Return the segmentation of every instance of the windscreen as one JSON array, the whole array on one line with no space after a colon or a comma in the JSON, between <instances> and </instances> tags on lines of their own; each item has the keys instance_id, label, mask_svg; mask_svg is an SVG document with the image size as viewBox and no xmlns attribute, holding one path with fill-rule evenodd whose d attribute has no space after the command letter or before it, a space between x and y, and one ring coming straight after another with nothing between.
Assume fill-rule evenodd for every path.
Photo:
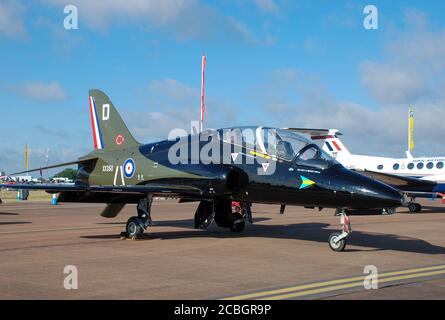
<instances>
[{"instance_id":1,"label":"windscreen","mask_svg":"<svg viewBox=\"0 0 445 320\"><path fill-rule=\"evenodd\" d=\"M238 128L220 129L218 134L224 142L241 146L248 149L253 149L262 153L284 160L288 161L300 166L315 167L321 169L329 168L333 165L338 164L335 160L315 144L296 133L289 130L264 127L242 127Z\"/></svg>"},{"instance_id":2,"label":"windscreen","mask_svg":"<svg viewBox=\"0 0 445 320\"><path fill-rule=\"evenodd\" d=\"M292 161L297 165L301 166L314 167L321 169L325 169L337 164L339 163L329 155L323 151L320 147L308 140L293 132L287 130L277 129L276 156L288 161Z\"/></svg>"}]
</instances>

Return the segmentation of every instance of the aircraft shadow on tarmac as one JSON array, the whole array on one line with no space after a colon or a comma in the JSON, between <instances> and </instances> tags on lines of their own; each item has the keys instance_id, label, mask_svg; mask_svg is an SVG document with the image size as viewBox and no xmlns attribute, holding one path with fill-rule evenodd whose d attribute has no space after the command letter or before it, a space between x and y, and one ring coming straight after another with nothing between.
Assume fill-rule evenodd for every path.
<instances>
[{"instance_id":1,"label":"aircraft shadow on tarmac","mask_svg":"<svg viewBox=\"0 0 445 320\"><path fill-rule=\"evenodd\" d=\"M406 214L412 214L416 215L421 214L440 213L445 213L445 207L426 206L422 205L422 209L420 212L410 213L407 209L406 211L402 211L399 213Z\"/></svg>"},{"instance_id":2,"label":"aircraft shadow on tarmac","mask_svg":"<svg viewBox=\"0 0 445 320\"><path fill-rule=\"evenodd\" d=\"M4 212L0 212L0 216L3 215L13 216L14 215L20 215L17 213Z\"/></svg>"},{"instance_id":3,"label":"aircraft shadow on tarmac","mask_svg":"<svg viewBox=\"0 0 445 320\"><path fill-rule=\"evenodd\" d=\"M255 221L253 226L249 226L241 233L234 233L225 229L215 227L212 225L207 231L190 229L185 231L171 231L167 232L147 231L140 240L148 240L159 239L163 240L187 238L234 238L257 237L280 239L291 239L327 243L328 236L335 230L327 228L331 225L324 223L309 223L282 225L254 225L259 219ZM364 251L379 251L388 250L428 254L445 254L445 248L440 246L433 245L426 241L420 239L403 237L393 234L370 233L358 231L354 231L348 239L348 245L365 247L370 249L351 249L347 247L345 252ZM155 226L183 226L187 228L192 228L193 224L193 220L188 219L179 221L161 221L155 222ZM100 235L82 236L82 238L95 239L119 239L120 235Z\"/></svg>"},{"instance_id":4,"label":"aircraft shadow on tarmac","mask_svg":"<svg viewBox=\"0 0 445 320\"><path fill-rule=\"evenodd\" d=\"M190 226L194 224L194 220L192 219L185 219L183 220L170 220L160 221L156 220L153 222L155 227L156 226L173 226L184 227L190 230ZM127 222L100 222L99 225L120 225L125 226ZM264 221L270 220L270 218L253 218L254 225L256 223L258 223Z\"/></svg>"},{"instance_id":5,"label":"aircraft shadow on tarmac","mask_svg":"<svg viewBox=\"0 0 445 320\"><path fill-rule=\"evenodd\" d=\"M15 221L17 222L11 221L13 222L0 222L0 226L5 225L14 225L25 224L29 224L33 222L25 221Z\"/></svg>"}]
</instances>

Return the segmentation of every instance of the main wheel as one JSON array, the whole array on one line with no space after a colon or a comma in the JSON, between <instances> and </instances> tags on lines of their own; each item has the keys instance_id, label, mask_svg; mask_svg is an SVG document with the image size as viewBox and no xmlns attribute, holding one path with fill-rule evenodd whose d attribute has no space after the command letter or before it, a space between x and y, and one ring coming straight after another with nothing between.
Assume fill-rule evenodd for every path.
<instances>
[{"instance_id":1,"label":"main wheel","mask_svg":"<svg viewBox=\"0 0 445 320\"><path fill-rule=\"evenodd\" d=\"M330 248L334 251L339 252L343 251L346 245L346 238L339 240L337 240L341 233L337 232L333 232L329 237L329 244Z\"/></svg>"},{"instance_id":2,"label":"main wheel","mask_svg":"<svg viewBox=\"0 0 445 320\"><path fill-rule=\"evenodd\" d=\"M194 220L196 229L205 229L209 226L212 221L212 216L213 204L209 201L201 201L195 213Z\"/></svg>"},{"instance_id":3,"label":"main wheel","mask_svg":"<svg viewBox=\"0 0 445 320\"><path fill-rule=\"evenodd\" d=\"M241 232L244 230L245 226L245 221L243 216L239 213L235 213L233 218L234 218L233 222L230 228L231 231L234 232Z\"/></svg>"},{"instance_id":4,"label":"main wheel","mask_svg":"<svg viewBox=\"0 0 445 320\"><path fill-rule=\"evenodd\" d=\"M396 208L384 208L382 212L383 215L391 215L396 213Z\"/></svg>"},{"instance_id":5,"label":"main wheel","mask_svg":"<svg viewBox=\"0 0 445 320\"><path fill-rule=\"evenodd\" d=\"M127 221L126 228L127 237L132 238L134 238L143 233L144 231L141 225L140 221L138 217L132 217Z\"/></svg>"},{"instance_id":6,"label":"main wheel","mask_svg":"<svg viewBox=\"0 0 445 320\"><path fill-rule=\"evenodd\" d=\"M417 203L410 203L408 206L409 210L411 213L416 212L420 212L421 210L421 205Z\"/></svg>"}]
</instances>

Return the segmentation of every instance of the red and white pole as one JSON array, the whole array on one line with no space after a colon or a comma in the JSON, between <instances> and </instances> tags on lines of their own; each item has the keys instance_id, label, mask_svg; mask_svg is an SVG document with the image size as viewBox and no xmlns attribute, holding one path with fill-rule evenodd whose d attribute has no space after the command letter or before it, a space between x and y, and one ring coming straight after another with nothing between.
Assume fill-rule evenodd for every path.
<instances>
[{"instance_id":1,"label":"red and white pole","mask_svg":"<svg viewBox=\"0 0 445 320\"><path fill-rule=\"evenodd\" d=\"M200 127L200 132L202 132L204 123L205 103L205 98L204 100L205 94L205 75L206 61L206 57L204 54L202 57L202 70L201 89L201 108Z\"/></svg>"}]
</instances>

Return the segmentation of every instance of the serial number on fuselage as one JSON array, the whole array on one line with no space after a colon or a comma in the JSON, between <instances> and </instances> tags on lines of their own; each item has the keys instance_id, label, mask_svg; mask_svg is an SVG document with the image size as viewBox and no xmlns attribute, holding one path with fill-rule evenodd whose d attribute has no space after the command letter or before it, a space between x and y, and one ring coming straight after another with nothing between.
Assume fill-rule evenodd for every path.
<instances>
[{"instance_id":1,"label":"serial number on fuselage","mask_svg":"<svg viewBox=\"0 0 445 320\"><path fill-rule=\"evenodd\" d=\"M102 169L103 172L113 172L114 170L114 166L112 165L104 165Z\"/></svg>"}]
</instances>

